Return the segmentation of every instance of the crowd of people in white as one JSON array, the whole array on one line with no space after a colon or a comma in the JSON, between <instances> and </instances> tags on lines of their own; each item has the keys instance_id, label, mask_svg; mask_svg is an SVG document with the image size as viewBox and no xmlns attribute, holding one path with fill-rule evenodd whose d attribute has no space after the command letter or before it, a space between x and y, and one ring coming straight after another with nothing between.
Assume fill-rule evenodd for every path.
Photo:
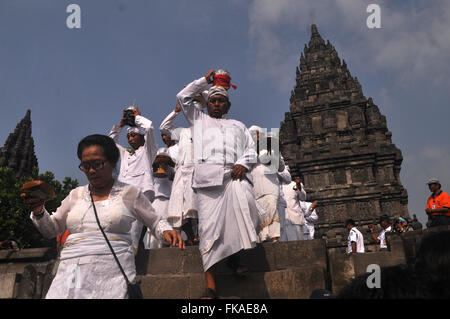
<instances>
[{"instance_id":1,"label":"crowd of people in white","mask_svg":"<svg viewBox=\"0 0 450 319\"><path fill-rule=\"evenodd\" d=\"M292 176L280 153L277 132L269 132L255 125L248 129L243 123L226 117L231 106L228 89L232 85L228 72L210 70L202 77L185 86L177 95L176 107L163 121L159 128L165 146L158 149L153 122L142 115L137 106L125 111L119 124L112 127L108 138L116 145L119 155L117 159L109 157L109 142L99 142L88 136L78 145L78 156L81 161L80 168L85 172L90 184L73 190L54 215L46 212L42 201L27 200L33 222L46 237L54 237L66 229L70 232L61 254L61 265L46 298L127 298L127 291L116 265L93 219L92 210L97 208L101 224L131 282L136 279L134 259L145 226L144 246L148 249L175 246L184 249L185 245L198 245L202 258L207 288L202 298L216 298L215 265L227 257L237 274L248 271L238 260L242 250L254 248L259 242L306 240L314 238L314 224L318 218L316 211L317 202L308 202L304 186L299 176ZM129 147L125 148L118 143L119 134L126 125ZM186 128L176 127L173 122L182 112L187 122ZM71 281L77 273L84 279L75 284Z\"/></svg>"}]
</instances>

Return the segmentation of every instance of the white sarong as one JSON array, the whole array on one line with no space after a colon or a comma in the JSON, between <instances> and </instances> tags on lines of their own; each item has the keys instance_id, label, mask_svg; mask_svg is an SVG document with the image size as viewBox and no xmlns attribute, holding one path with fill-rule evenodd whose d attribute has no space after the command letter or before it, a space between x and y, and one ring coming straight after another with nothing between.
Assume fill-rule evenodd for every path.
<instances>
[{"instance_id":1,"label":"white sarong","mask_svg":"<svg viewBox=\"0 0 450 319\"><path fill-rule=\"evenodd\" d=\"M261 230L259 236L261 241L269 240L276 237L280 237L280 222L278 208L278 197L280 196L274 195L264 195L257 199L258 202L267 214L267 218L265 223L261 226Z\"/></svg>"},{"instance_id":2,"label":"white sarong","mask_svg":"<svg viewBox=\"0 0 450 319\"><path fill-rule=\"evenodd\" d=\"M124 278L101 232L97 231L72 234L68 237L61 254L57 273L46 295L46 299L96 299L100 298L111 299L120 299L127 298L127 286ZM136 273L135 266L135 258L131 244L131 239L130 235L106 233L111 244L130 282L135 282Z\"/></svg>"},{"instance_id":3,"label":"white sarong","mask_svg":"<svg viewBox=\"0 0 450 319\"><path fill-rule=\"evenodd\" d=\"M197 189L197 193L199 212L199 231L200 243L199 247L202 258L204 271L206 271L212 266L221 260L243 249L247 249L254 248L259 241L257 231L266 218L265 213L257 202L253 194L252 187L247 180L238 181L232 181L231 176L231 172L227 172L224 176L223 185Z\"/></svg>"},{"instance_id":4,"label":"white sarong","mask_svg":"<svg viewBox=\"0 0 450 319\"><path fill-rule=\"evenodd\" d=\"M167 219L170 225L175 228L180 228L184 223L187 218L198 218L197 211L197 207L198 207L196 195L192 186L192 181L194 166L193 164L185 164L178 167L176 171L174 180L172 186L172 190L167 211Z\"/></svg>"},{"instance_id":5,"label":"white sarong","mask_svg":"<svg viewBox=\"0 0 450 319\"><path fill-rule=\"evenodd\" d=\"M165 246L165 240L163 239L159 239L147 229L147 231L143 238L144 246L145 249L150 249L161 248ZM158 215L164 219L166 219L167 215L167 208L169 203L169 199L165 197L159 196L160 197L156 197L152 205L157 215Z\"/></svg>"}]
</instances>

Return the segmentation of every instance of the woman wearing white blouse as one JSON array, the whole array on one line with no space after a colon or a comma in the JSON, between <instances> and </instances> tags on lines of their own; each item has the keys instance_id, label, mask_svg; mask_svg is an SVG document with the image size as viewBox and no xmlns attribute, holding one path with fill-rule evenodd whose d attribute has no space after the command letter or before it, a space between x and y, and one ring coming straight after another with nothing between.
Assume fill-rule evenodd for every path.
<instances>
[{"instance_id":1,"label":"woman wearing white blouse","mask_svg":"<svg viewBox=\"0 0 450 319\"><path fill-rule=\"evenodd\" d=\"M54 214L50 215L45 209L43 201L37 198L29 198L24 200L31 211L31 219L45 238L53 238L66 229L70 232L60 256L59 269L45 298L127 298L127 284L97 224L91 199L91 194L97 210L101 226L104 230L130 282L135 282L136 272L130 232L133 221L137 220L149 227L156 236L163 238L174 246L184 249L184 243L179 233L171 228L167 221L157 216L150 202L138 188L120 182L113 178L112 173L119 159L119 152L113 140L105 135L91 135L84 138L78 145L78 156L81 161L79 167L86 175L89 181L91 190L89 192L89 185L81 186L71 191Z\"/></svg>"}]
</instances>

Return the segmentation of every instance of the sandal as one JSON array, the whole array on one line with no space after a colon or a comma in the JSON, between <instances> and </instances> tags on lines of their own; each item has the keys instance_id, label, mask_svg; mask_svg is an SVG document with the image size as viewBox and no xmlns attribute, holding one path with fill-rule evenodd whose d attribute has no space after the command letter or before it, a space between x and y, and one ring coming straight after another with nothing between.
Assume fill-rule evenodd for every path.
<instances>
[{"instance_id":1,"label":"sandal","mask_svg":"<svg viewBox=\"0 0 450 319\"><path fill-rule=\"evenodd\" d=\"M210 288L206 288L203 294L200 298L201 299L218 299L218 297L216 291Z\"/></svg>"}]
</instances>

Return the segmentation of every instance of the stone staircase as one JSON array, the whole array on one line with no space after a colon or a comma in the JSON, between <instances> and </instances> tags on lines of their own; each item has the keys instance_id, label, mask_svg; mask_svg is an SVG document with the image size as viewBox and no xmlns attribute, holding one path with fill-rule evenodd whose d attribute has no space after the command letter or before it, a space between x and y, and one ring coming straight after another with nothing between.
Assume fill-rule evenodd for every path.
<instances>
[{"instance_id":1,"label":"stone staircase","mask_svg":"<svg viewBox=\"0 0 450 319\"><path fill-rule=\"evenodd\" d=\"M239 277L223 262L219 263L217 269L217 290L221 299L235 299L307 299L315 289L327 289L336 294L354 278L367 272L368 265L376 264L382 267L392 266L405 263L414 258L423 237L435 232L450 230L450 226L443 226L430 229L418 230L400 235L388 233L387 238L389 250L379 251L370 246L367 253L347 255L344 247L331 246L321 239L305 241L260 244L254 249L245 251L240 260L251 270L246 277ZM154 299L198 299L203 293L205 285L202 263L198 247L194 246L182 251L176 248L166 248L151 250L145 250L141 247L136 259L138 279L142 281L141 287L145 298ZM37 299L45 297L55 273L55 250L50 248L33 248L16 251L0 251L0 298Z\"/></svg>"},{"instance_id":2,"label":"stone staircase","mask_svg":"<svg viewBox=\"0 0 450 319\"><path fill-rule=\"evenodd\" d=\"M241 257L241 262L249 268L249 273L245 276L237 276L223 261L218 264L216 275L217 292L221 298L263 299L268 298L308 298L313 290L327 288L327 261L325 241L321 240L313 240L285 243L261 243L254 249L245 251ZM139 279L142 281L141 287L145 298L163 298L196 299L201 296L205 288L203 269L200 254L197 246L192 246L183 251L176 248L164 248L146 251L140 250L136 262Z\"/></svg>"}]
</instances>

